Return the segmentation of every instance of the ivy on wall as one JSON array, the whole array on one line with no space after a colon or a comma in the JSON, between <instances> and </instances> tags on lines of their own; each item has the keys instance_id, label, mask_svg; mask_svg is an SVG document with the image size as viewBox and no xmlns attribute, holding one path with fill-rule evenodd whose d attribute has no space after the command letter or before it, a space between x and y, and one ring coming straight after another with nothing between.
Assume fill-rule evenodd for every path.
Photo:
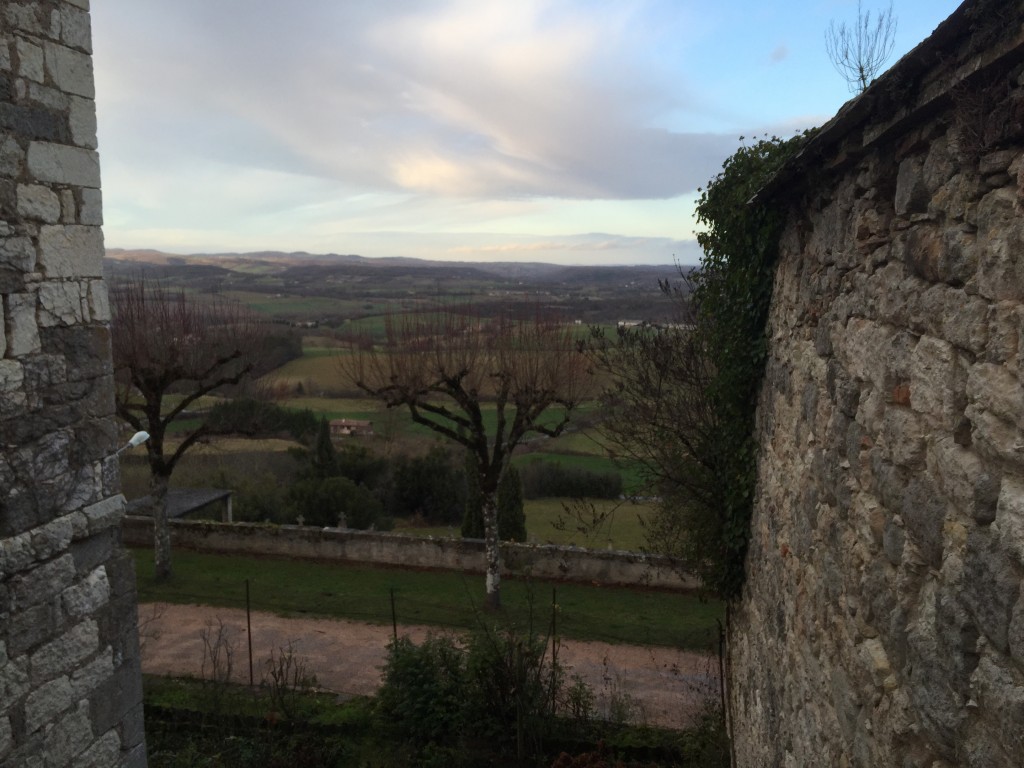
<instances>
[{"instance_id":1,"label":"ivy on wall","mask_svg":"<svg viewBox=\"0 0 1024 768\"><path fill-rule=\"evenodd\" d=\"M755 410L767 354L766 325L783 216L782 212L763 202L751 202L755 194L794 153L806 137L806 133L786 141L773 136L742 147L725 162L722 170L701 192L696 211L698 223L704 228L696 236L704 252L692 295L703 348L712 356L712 372L707 394L714 416L715 429L705 442L706 463L716 468L714 475L718 490L714 507L702 511L705 518L693 533L692 550L702 553L701 575L707 587L727 600L737 598L742 588L756 478Z\"/></svg>"}]
</instances>

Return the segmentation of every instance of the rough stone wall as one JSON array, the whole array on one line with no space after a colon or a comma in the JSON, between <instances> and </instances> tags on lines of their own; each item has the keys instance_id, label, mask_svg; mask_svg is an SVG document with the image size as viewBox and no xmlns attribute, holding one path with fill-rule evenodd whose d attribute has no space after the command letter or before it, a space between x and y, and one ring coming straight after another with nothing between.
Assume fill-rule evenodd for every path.
<instances>
[{"instance_id":1,"label":"rough stone wall","mask_svg":"<svg viewBox=\"0 0 1024 768\"><path fill-rule=\"evenodd\" d=\"M985 40L968 23L960 40L944 44L941 71L922 73L839 117L801 172L782 180L771 194L791 206L776 277L770 320L771 350L757 418L762 450L744 597L732 610L730 636L730 711L738 766L1024 766L1024 294L1024 68L1021 64L1021 3L993 4L1009 12Z\"/></svg>"},{"instance_id":2,"label":"rough stone wall","mask_svg":"<svg viewBox=\"0 0 1024 768\"><path fill-rule=\"evenodd\" d=\"M120 547L119 525L125 503L118 491L116 448L107 292L101 277L103 250L88 0L16 0L0 3L0 390L0 766L145 766L134 578L131 562Z\"/></svg>"}]
</instances>

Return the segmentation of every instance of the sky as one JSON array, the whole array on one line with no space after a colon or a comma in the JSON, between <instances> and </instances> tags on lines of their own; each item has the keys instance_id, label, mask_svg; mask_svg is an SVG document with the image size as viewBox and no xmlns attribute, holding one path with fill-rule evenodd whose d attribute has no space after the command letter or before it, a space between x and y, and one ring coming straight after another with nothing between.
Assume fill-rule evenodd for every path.
<instances>
[{"instance_id":1,"label":"sky","mask_svg":"<svg viewBox=\"0 0 1024 768\"><path fill-rule=\"evenodd\" d=\"M827 57L823 36L830 23L856 20L857 0L293 0L94 0L91 4L106 246L190 253L297 251L473 261L534 261L599 265L697 263L693 209L698 192L746 138L767 133L785 137L827 121L852 94ZM951 0L893 0L897 29L891 64L919 43L960 4ZM877 12L884 0L864 0L863 10Z\"/></svg>"}]
</instances>

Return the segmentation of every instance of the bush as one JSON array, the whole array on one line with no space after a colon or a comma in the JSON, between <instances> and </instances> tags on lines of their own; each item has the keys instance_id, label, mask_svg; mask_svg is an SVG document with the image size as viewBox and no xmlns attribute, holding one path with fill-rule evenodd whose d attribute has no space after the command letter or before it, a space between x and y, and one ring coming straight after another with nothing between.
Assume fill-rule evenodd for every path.
<instances>
[{"instance_id":1,"label":"bush","mask_svg":"<svg viewBox=\"0 0 1024 768\"><path fill-rule=\"evenodd\" d=\"M457 524L462 520L466 490L465 477L462 468L457 465L449 451L440 447L433 447L426 455L417 457L398 456L392 461L390 487L387 496L387 509L390 517L417 517L434 524L445 525Z\"/></svg>"},{"instance_id":2,"label":"bush","mask_svg":"<svg viewBox=\"0 0 1024 768\"><path fill-rule=\"evenodd\" d=\"M428 744L452 744L463 731L465 711L464 692L466 677L464 649L451 637L433 635L417 646L406 636L389 643L387 659L383 672L383 683L378 695L378 711L384 718L385 727L399 737L410 741L420 748Z\"/></svg>"},{"instance_id":3,"label":"bush","mask_svg":"<svg viewBox=\"0 0 1024 768\"><path fill-rule=\"evenodd\" d=\"M431 637L418 646L405 637L390 644L378 701L383 724L396 736L413 742L422 755L429 749L454 756L485 752L521 758L542 756L545 742L557 727L556 709L568 709L567 701L584 702L570 713L579 716L574 722L584 723L589 719L592 696L581 695L582 681L576 678L571 689L565 689L563 670L549 659L547 640L534 634L524 635L511 628L491 631L483 629L462 641L446 637Z\"/></svg>"},{"instance_id":4,"label":"bush","mask_svg":"<svg viewBox=\"0 0 1024 768\"><path fill-rule=\"evenodd\" d=\"M535 459L520 468L524 496L528 499L551 497L594 498L617 498L623 494L622 476L617 472L595 472L581 468L569 467L557 462Z\"/></svg>"},{"instance_id":5,"label":"bush","mask_svg":"<svg viewBox=\"0 0 1024 768\"><path fill-rule=\"evenodd\" d=\"M318 420L312 410L306 409L300 411L287 409L268 402L251 398L239 398L234 400L226 401L214 405L207 415L207 424L215 434L240 434L252 437L269 437L283 434L287 434L300 441L308 440L317 434Z\"/></svg>"},{"instance_id":6,"label":"bush","mask_svg":"<svg viewBox=\"0 0 1024 768\"><path fill-rule=\"evenodd\" d=\"M344 477L310 478L297 481L287 490L295 516L302 515L304 524L326 527L338 526L343 515L345 527L360 529L376 528L380 530L391 529L391 520L385 516L381 503L370 490Z\"/></svg>"}]
</instances>

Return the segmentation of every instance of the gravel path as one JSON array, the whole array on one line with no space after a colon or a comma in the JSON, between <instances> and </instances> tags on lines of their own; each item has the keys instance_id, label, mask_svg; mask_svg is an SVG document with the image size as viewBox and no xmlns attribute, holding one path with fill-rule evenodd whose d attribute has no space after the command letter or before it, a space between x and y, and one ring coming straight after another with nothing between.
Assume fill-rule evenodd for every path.
<instances>
[{"instance_id":1,"label":"gravel path","mask_svg":"<svg viewBox=\"0 0 1024 768\"><path fill-rule=\"evenodd\" d=\"M685 727L707 699L718 696L717 658L664 648L561 640L559 660L589 683L597 696L599 710L606 715L612 706L631 711L633 720L670 728ZM252 615L254 677L259 681L264 663L272 651L290 643L295 653L305 660L323 688L345 695L371 695L378 688L387 645L392 635L392 627L350 621L306 618L286 618L256 611ZM204 606L152 603L139 605L143 672L156 674L201 676L204 655L202 633L222 625L234 648L234 680L248 681L248 662L245 610ZM418 641L439 629L420 626L399 626L399 633Z\"/></svg>"}]
</instances>

